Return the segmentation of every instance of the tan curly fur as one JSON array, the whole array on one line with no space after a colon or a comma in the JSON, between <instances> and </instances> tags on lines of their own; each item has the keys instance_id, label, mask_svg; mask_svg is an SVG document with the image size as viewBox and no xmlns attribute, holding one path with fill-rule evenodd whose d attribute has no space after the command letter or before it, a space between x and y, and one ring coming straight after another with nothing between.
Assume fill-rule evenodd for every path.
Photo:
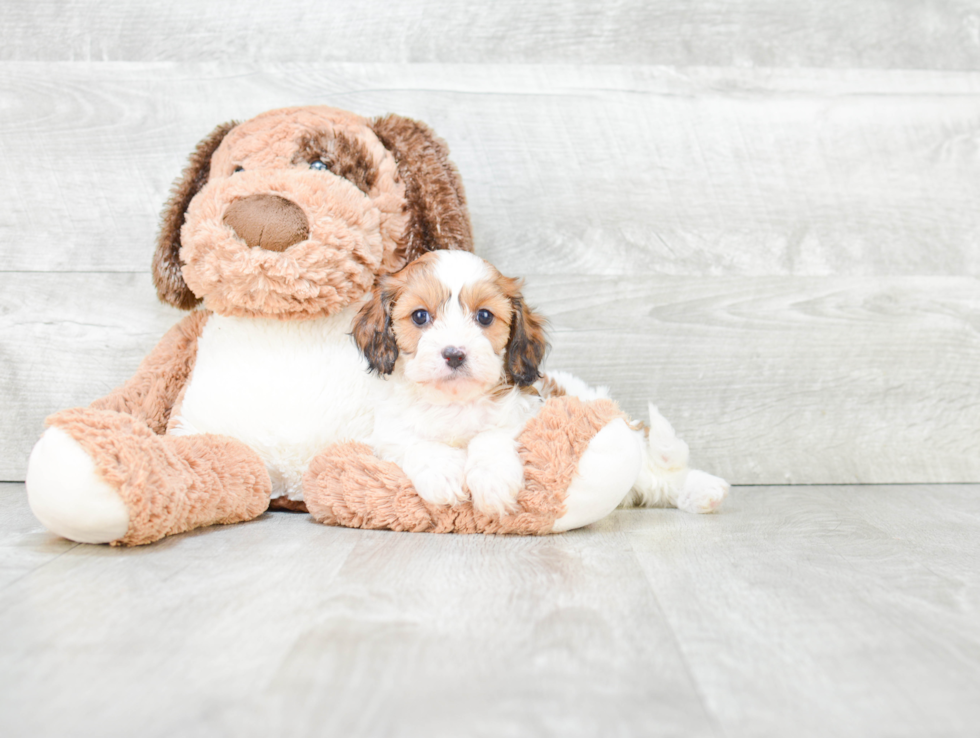
<instances>
[{"instance_id":1,"label":"tan curly fur","mask_svg":"<svg viewBox=\"0 0 980 738\"><path fill-rule=\"evenodd\" d=\"M291 319L329 315L365 295L377 275L397 271L417 254L442 248L472 249L472 234L462 186L444 143L422 124L394 115L372 122L354 114L324 106L273 110L243 123L222 125L200 144L171 198L155 260L154 272L160 298L181 308L191 307L201 298L208 309L223 315ZM249 246L224 219L230 205L255 194L286 198L304 213L309 224L308 237L278 252ZM176 223L181 222L178 239L173 233ZM315 161L324 165L320 170L310 169Z\"/></svg>"},{"instance_id":2,"label":"tan curly fur","mask_svg":"<svg viewBox=\"0 0 980 738\"><path fill-rule=\"evenodd\" d=\"M93 461L100 478L117 490L128 509L130 522L127 534L112 545L140 545L205 525L241 522L255 518L268 508L271 483L264 464L250 448L236 439L212 435L180 436L157 435L148 425L129 415L109 410L78 408L57 413L47 419L46 424L62 429L81 445Z\"/></svg>"}]
</instances>

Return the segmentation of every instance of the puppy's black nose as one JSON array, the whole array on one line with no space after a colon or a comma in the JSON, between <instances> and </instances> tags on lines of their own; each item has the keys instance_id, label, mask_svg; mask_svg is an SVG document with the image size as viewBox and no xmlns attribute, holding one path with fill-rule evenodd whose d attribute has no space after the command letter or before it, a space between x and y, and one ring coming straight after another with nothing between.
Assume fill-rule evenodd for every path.
<instances>
[{"instance_id":1,"label":"puppy's black nose","mask_svg":"<svg viewBox=\"0 0 980 738\"><path fill-rule=\"evenodd\" d=\"M459 348L453 346L449 346L443 349L442 354L443 357L451 368L456 369L464 363L466 356L465 351Z\"/></svg>"}]
</instances>

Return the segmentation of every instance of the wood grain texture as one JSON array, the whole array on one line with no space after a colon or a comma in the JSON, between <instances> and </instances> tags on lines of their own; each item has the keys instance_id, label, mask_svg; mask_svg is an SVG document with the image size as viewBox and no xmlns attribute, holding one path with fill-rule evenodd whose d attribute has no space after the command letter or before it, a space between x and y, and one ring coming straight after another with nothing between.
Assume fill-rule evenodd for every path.
<instances>
[{"instance_id":1,"label":"wood grain texture","mask_svg":"<svg viewBox=\"0 0 980 738\"><path fill-rule=\"evenodd\" d=\"M553 348L545 366L574 372L593 384L606 384L628 412L645 419L648 400L656 403L690 445L694 464L742 484L957 481L980 479L980 280L973 278L685 278L661 276L607 277L529 275L525 292L529 302L550 318ZM147 274L0 274L0 329L3 366L11 368L0 386L0 437L7 439L0 450L0 479L23 480L28 455L46 414L65 407L85 405L123 382L180 313L157 303Z\"/></svg>"},{"instance_id":2,"label":"wood grain texture","mask_svg":"<svg viewBox=\"0 0 980 738\"><path fill-rule=\"evenodd\" d=\"M346 61L371 62L562 63L863 68L980 69L980 11L971 0L948 0L944 2L884 0L808 2L779 0L703 0L699 2L628 0L543 0L535 3L507 0L492 3L425 0L393 4L380 0L352 3L335 0L301 0L275 5L257 0L242 0L236 3L175 0L165 5L114 0L34 0L0 5L0 58L10 60L135 61Z\"/></svg>"},{"instance_id":3,"label":"wood grain texture","mask_svg":"<svg viewBox=\"0 0 980 738\"><path fill-rule=\"evenodd\" d=\"M192 146L218 123L294 103L327 103L372 115L393 111L425 120L448 140L465 181L480 251L514 273L674 274L689 275L855 275L980 274L980 138L980 74L908 72L792 72L576 67L429 65L224 65L1 63L0 161L7 175L0 181L0 259L7 270L143 271L149 263L160 209Z\"/></svg>"},{"instance_id":4,"label":"wood grain texture","mask_svg":"<svg viewBox=\"0 0 980 738\"><path fill-rule=\"evenodd\" d=\"M22 574L0 584L0 705L5 736L131 735L135 724L145 736L278 735L439 736L921 736L972 737L980 711L980 532L980 487L972 486L736 488L718 515L696 516L673 510L620 511L584 530L542 539L397 534L322 527L303 515L275 512L243 525L207 529L134 550L67 544L42 530L27 511L23 485L0 485L0 572L13 559ZM24 556L45 555L48 560L16 563Z\"/></svg>"}]
</instances>

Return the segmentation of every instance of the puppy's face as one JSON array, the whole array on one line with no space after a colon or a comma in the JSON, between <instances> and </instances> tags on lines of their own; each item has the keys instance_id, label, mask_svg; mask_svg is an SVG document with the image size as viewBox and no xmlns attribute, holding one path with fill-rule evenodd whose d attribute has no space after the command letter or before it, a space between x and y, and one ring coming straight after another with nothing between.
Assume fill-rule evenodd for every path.
<instances>
[{"instance_id":1,"label":"puppy's face","mask_svg":"<svg viewBox=\"0 0 980 738\"><path fill-rule=\"evenodd\" d=\"M539 377L538 368L546 349L542 320L527 308L519 291L520 281L502 276L492 265L467 252L445 251L426 254L398 272L383 279L355 321L353 335L373 370L385 376L398 368L405 379L450 402L463 402L476 398L503 381L527 387Z\"/></svg>"}]
</instances>

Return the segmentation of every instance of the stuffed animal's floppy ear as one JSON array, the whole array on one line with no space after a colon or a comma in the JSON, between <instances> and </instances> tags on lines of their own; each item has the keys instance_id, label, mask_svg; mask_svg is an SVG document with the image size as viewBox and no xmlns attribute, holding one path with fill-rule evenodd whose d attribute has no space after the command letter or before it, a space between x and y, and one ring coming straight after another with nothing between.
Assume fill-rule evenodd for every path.
<instances>
[{"instance_id":1,"label":"stuffed animal's floppy ear","mask_svg":"<svg viewBox=\"0 0 980 738\"><path fill-rule=\"evenodd\" d=\"M179 259L180 241L180 232L187 208L195 195L207 183L212 155L229 131L236 126L236 121L221 124L197 145L183 174L175 183L161 218L161 227L152 268L153 278L160 300L184 310L192 309L201 301L190 291L183 278Z\"/></svg>"},{"instance_id":2,"label":"stuffed animal's floppy ear","mask_svg":"<svg viewBox=\"0 0 980 738\"><path fill-rule=\"evenodd\" d=\"M548 347L544 329L545 320L527 307L519 294L511 299L513 311L507 348L506 369L508 378L517 386L528 386L534 383L540 376L538 368L543 360Z\"/></svg>"},{"instance_id":3,"label":"stuffed animal's floppy ear","mask_svg":"<svg viewBox=\"0 0 980 738\"><path fill-rule=\"evenodd\" d=\"M394 292L386 288L385 280L376 287L369 302L362 307L354 321L351 335L368 362L370 370L382 376L389 375L394 369L399 352L391 322L391 310L395 297Z\"/></svg>"},{"instance_id":4,"label":"stuffed animal's floppy ear","mask_svg":"<svg viewBox=\"0 0 980 738\"><path fill-rule=\"evenodd\" d=\"M395 115L388 115L373 120L370 126L380 141L395 157L400 175L405 182L407 199L411 214L404 262L408 263L426 252L441 249L454 249L472 251L472 232L463 185L455 165L448 160L448 146L422 123Z\"/></svg>"}]
</instances>

